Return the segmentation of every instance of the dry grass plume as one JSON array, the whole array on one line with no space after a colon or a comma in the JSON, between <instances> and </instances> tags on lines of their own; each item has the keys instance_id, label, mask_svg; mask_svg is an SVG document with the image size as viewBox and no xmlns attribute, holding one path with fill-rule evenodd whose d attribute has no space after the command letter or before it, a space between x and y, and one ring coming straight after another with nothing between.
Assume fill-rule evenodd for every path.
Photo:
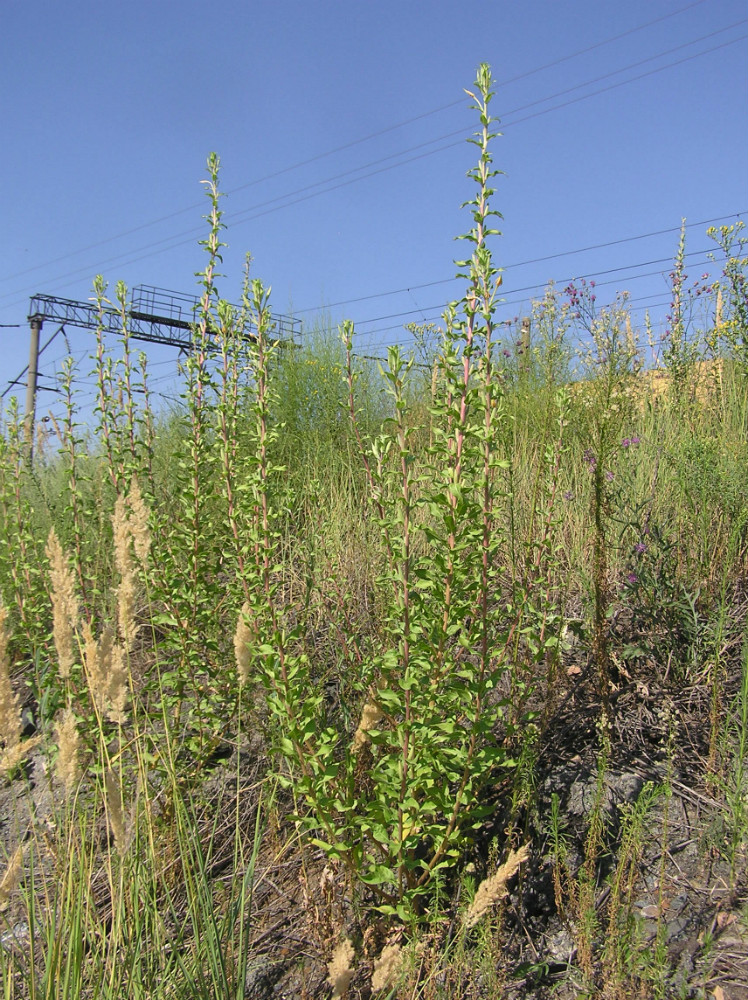
<instances>
[{"instance_id":1,"label":"dry grass plume","mask_svg":"<svg viewBox=\"0 0 748 1000\"><path fill-rule=\"evenodd\" d=\"M0 881L0 912L5 911L8 907L10 898L17 887L21 876L23 860L23 844L19 844L13 854L10 858L6 869Z\"/></svg>"},{"instance_id":2,"label":"dry grass plume","mask_svg":"<svg viewBox=\"0 0 748 1000\"><path fill-rule=\"evenodd\" d=\"M350 940L346 939L336 946L328 966L328 982L333 990L333 998L338 998L344 995L349 986L354 974L353 962L354 958L354 950Z\"/></svg>"},{"instance_id":3,"label":"dry grass plume","mask_svg":"<svg viewBox=\"0 0 748 1000\"><path fill-rule=\"evenodd\" d=\"M380 707L374 701L368 701L363 708L359 724L354 735L353 744L353 753L357 752L362 746L369 742L369 737L368 732L374 729L378 723L383 717L383 713Z\"/></svg>"},{"instance_id":4,"label":"dry grass plume","mask_svg":"<svg viewBox=\"0 0 748 1000\"><path fill-rule=\"evenodd\" d=\"M493 906L497 902L507 895L507 882L517 871L522 863L528 858L530 848L527 844L515 851L511 851L505 863L501 865L495 874L482 882L477 889L474 899L464 918L464 926L469 929L476 925L481 919Z\"/></svg>"},{"instance_id":5,"label":"dry grass plume","mask_svg":"<svg viewBox=\"0 0 748 1000\"><path fill-rule=\"evenodd\" d=\"M56 767L57 776L69 795L77 782L79 775L79 759L80 739L75 716L71 708L67 707L62 713L56 724L56 729L58 752Z\"/></svg>"},{"instance_id":6,"label":"dry grass plume","mask_svg":"<svg viewBox=\"0 0 748 1000\"><path fill-rule=\"evenodd\" d=\"M115 562L120 581L117 591L117 610L118 634L125 649L128 653L133 647L138 630L135 620L135 609L137 589L137 573L132 548L133 535L127 513L126 500L118 495L112 520Z\"/></svg>"},{"instance_id":7,"label":"dry grass plume","mask_svg":"<svg viewBox=\"0 0 748 1000\"><path fill-rule=\"evenodd\" d=\"M8 635L6 626L7 610L4 606L0 605L0 738L8 751L20 742L22 731L22 724L20 708L20 701L18 695L14 692L10 676L10 663L8 653Z\"/></svg>"},{"instance_id":8,"label":"dry grass plume","mask_svg":"<svg viewBox=\"0 0 748 1000\"><path fill-rule=\"evenodd\" d=\"M372 990L375 992L393 985L400 971L404 956L402 948L398 941L385 945L378 959L375 960L371 984Z\"/></svg>"},{"instance_id":9,"label":"dry grass plume","mask_svg":"<svg viewBox=\"0 0 748 1000\"><path fill-rule=\"evenodd\" d=\"M251 645L255 638L255 633L248 623L251 613L250 605L246 601L240 612L234 636L234 649L240 686L244 686L249 678L252 656Z\"/></svg>"},{"instance_id":10,"label":"dry grass plume","mask_svg":"<svg viewBox=\"0 0 748 1000\"><path fill-rule=\"evenodd\" d=\"M53 615L53 637L58 657L60 678L65 679L70 677L72 667L75 662L75 628L78 623L79 605L75 591L74 574L68 563L53 527L47 541L46 552L50 565L51 596Z\"/></svg>"}]
</instances>

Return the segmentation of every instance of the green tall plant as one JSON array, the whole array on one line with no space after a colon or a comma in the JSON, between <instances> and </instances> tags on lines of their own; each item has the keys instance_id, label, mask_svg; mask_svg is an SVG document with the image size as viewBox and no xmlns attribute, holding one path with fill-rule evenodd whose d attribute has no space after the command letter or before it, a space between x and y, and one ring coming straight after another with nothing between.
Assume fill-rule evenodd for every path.
<instances>
[{"instance_id":1,"label":"green tall plant","mask_svg":"<svg viewBox=\"0 0 748 1000\"><path fill-rule=\"evenodd\" d=\"M172 497L162 499L159 515L163 530L156 535L155 562L157 569L151 598L164 607L157 620L167 632L162 644L174 655L174 667L164 673L161 681L176 721L187 708L186 724L192 749L201 755L212 747L225 725L226 707L222 696L227 682L219 643L221 607L225 597L225 587L219 578L223 557L225 524L216 516L214 492L229 491L232 514L235 464L230 440L235 408L234 372L235 334L229 329L235 321L217 297L216 282L221 261L223 223L218 184L220 161L215 153L208 156L208 179L204 181L209 205L207 238L201 242L207 257L205 268L197 276L202 291L193 324L191 352L181 366L185 382L182 409L179 416L183 438L178 447ZM213 359L217 348L223 360L223 396L216 382Z\"/></svg>"},{"instance_id":2,"label":"green tall plant","mask_svg":"<svg viewBox=\"0 0 748 1000\"><path fill-rule=\"evenodd\" d=\"M256 370L258 438L254 605L246 606L239 632L257 649L255 668L262 678L289 778L306 810L305 823L316 843L345 866L354 887L364 885L382 911L408 921L419 912L437 874L454 865L468 836L486 813L478 792L495 767L511 763L492 733L504 709L496 691L506 670L510 628L496 596L503 529L495 508L499 488L494 440L502 415L502 398L493 353L493 318L500 278L489 248L492 182L491 140L496 136L488 105L493 95L491 73L486 65L479 68L473 102L481 125L472 140L480 151L477 167L469 173L478 191L468 203L474 224L465 237L472 254L458 265L468 284L464 298L448 308L439 359L433 414L433 444L424 458L415 447L407 384L412 363L393 347L382 371L393 417L369 446L359 426L352 363L353 325L347 322L342 331L348 359L349 408L385 556L377 597L384 623L359 677L365 700L353 739L321 719L321 696L310 687L306 657L299 653L298 633L283 628L273 567L277 541L277 517L268 505L264 368Z\"/></svg>"}]
</instances>

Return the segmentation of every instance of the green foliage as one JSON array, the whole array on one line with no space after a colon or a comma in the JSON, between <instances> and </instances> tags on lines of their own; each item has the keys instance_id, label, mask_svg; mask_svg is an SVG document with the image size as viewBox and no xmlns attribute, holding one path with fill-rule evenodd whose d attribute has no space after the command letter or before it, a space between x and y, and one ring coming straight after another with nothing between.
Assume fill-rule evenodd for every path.
<instances>
[{"instance_id":1,"label":"green foliage","mask_svg":"<svg viewBox=\"0 0 748 1000\"><path fill-rule=\"evenodd\" d=\"M50 621L44 574L43 543L38 527L39 519L38 508L42 499L33 470L28 461L28 447L24 429L18 414L16 400L12 398L5 416L4 434L0 438L0 518L2 522L0 533L0 578L2 589L0 600L14 611L16 656L27 669L27 675L37 697L42 703L44 690L50 683Z\"/></svg>"},{"instance_id":2,"label":"green foliage","mask_svg":"<svg viewBox=\"0 0 748 1000\"><path fill-rule=\"evenodd\" d=\"M254 526L255 577L246 613L259 640L258 665L279 734L278 746L293 776L294 788L311 809L308 825L315 831L315 842L372 892L382 911L410 921L437 872L454 865L466 836L484 817L478 790L497 766L510 764L507 753L495 744L492 732L503 711L495 693L505 670L509 627L494 597L502 535L494 517L499 462L491 445L501 414L501 396L492 358L492 320L499 281L486 241L493 231L488 227L491 168L490 74L484 66L479 73L475 101L481 125L475 140L480 150L479 166L471 174L479 191L469 204L475 225L465 238L473 245L472 257L459 263L470 284L463 301L450 307L438 362L437 392L432 411L432 444L422 459L415 446L407 387L412 364L393 347L381 372L393 415L368 447L354 399L353 325L344 324L350 414L368 481L370 503L380 529L385 569L377 581L383 628L368 663L360 665L366 704L354 741L346 746L340 731L320 724L321 696L310 689L308 657L295 651L300 632L282 629L277 604L278 584L271 573L280 537L267 498L267 463L262 446L257 457L258 502L263 513ZM264 374L257 376L258 443L269 436Z\"/></svg>"},{"instance_id":3,"label":"green foliage","mask_svg":"<svg viewBox=\"0 0 748 1000\"><path fill-rule=\"evenodd\" d=\"M724 671L740 624L732 621L729 583L745 571L748 524L744 304L744 238L738 226L711 233L726 257L723 314L711 331L694 327L696 298L709 313L718 289L685 289L683 242L673 272L674 321L664 357L671 388L660 394L639 375L641 363L626 297L601 310L591 284L548 290L524 326L496 321L501 275L490 250L494 229L492 78L482 65L471 97L478 122L465 254L457 264L466 292L444 312L443 327L413 327L414 356L392 347L381 368L356 355L354 324L311 332L301 347L277 342L270 311L270 289L247 270L239 309L217 294L223 227L216 155L208 159L208 231L191 352L182 365L183 397L170 414L153 412L145 355L132 352L127 288L93 282L100 322L93 359L98 404L89 430L77 410L75 365L68 359L59 378L64 401L56 458L28 460L28 441L14 402L6 411L0 443L0 592L8 613L7 672L22 695L29 686L39 739L52 771L63 754L50 726L71 711L80 732L81 779L49 832L53 862L39 843L27 854L22 896L33 942L23 962L0 949L1 982L24 981L33 995L240 996L244 988L254 865L262 831L258 812L251 846L242 839L238 776L231 880L221 892L211 869L223 828L200 820L203 774L228 747L264 746L305 843L321 848L341 887L345 920L403 924L427 942L429 976L411 975L412 995L445 995L465 989L473 958L496 993L502 941L496 926L466 937L440 937L464 856L484 836L490 785L504 796L511 825L535 818L544 727L555 711L574 635L587 642L602 703L595 802L577 870L557 799L551 825L558 912L573 926L588 991L602 978L612 994L650 986L663 995L667 957L660 939L654 968L644 963L632 903L646 820L659 792L648 790L622 817L619 858L608 879L609 904L600 909L601 867L610 840L604 801L614 689L628 670L644 683L711 684L711 781L727 806L721 837L736 879L745 839L746 683L728 706ZM45 540L54 525L78 606L69 623L75 658L70 677L59 676ZM152 553L133 574L129 597L115 559L112 517L137 487L145 498ZM126 595L136 621L134 641L122 645L126 709L115 715L94 689L89 647L121 640L120 605ZM103 335L113 311L120 319L120 343L113 351ZM712 360L725 351L737 358L697 375L704 348ZM126 813L127 843L111 835L117 806ZM104 920L92 886L105 885L111 906ZM541 961L521 971L529 980L545 974ZM587 349L572 351L572 335L582 334Z\"/></svg>"},{"instance_id":4,"label":"green foliage","mask_svg":"<svg viewBox=\"0 0 748 1000\"><path fill-rule=\"evenodd\" d=\"M717 245L724 255L724 277L728 297L729 315L725 317L719 317L718 322L722 319L721 336L734 352L744 366L748 360L748 260L748 239L744 234L745 224L740 221L734 224L717 228L712 227L706 233Z\"/></svg>"}]
</instances>

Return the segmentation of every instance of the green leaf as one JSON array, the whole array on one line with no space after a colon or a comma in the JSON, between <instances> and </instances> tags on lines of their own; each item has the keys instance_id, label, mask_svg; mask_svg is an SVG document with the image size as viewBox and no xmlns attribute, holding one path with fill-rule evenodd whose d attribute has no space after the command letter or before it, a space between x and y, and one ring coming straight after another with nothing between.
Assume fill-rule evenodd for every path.
<instances>
[{"instance_id":1,"label":"green leaf","mask_svg":"<svg viewBox=\"0 0 748 1000\"><path fill-rule=\"evenodd\" d=\"M397 881L397 874L395 870L382 864L377 864L370 867L366 872L361 874L361 880L366 884L371 885L392 884Z\"/></svg>"}]
</instances>

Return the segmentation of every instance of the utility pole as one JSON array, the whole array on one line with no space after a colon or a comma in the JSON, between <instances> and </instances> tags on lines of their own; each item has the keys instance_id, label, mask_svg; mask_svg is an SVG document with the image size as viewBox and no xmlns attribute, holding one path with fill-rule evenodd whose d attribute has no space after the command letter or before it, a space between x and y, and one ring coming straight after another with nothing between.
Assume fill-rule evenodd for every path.
<instances>
[{"instance_id":1,"label":"utility pole","mask_svg":"<svg viewBox=\"0 0 748 1000\"><path fill-rule=\"evenodd\" d=\"M40 335L43 321L39 315L35 315L30 318L30 347L25 412L25 432L28 460L31 465L33 459L35 416L38 370Z\"/></svg>"}]
</instances>

